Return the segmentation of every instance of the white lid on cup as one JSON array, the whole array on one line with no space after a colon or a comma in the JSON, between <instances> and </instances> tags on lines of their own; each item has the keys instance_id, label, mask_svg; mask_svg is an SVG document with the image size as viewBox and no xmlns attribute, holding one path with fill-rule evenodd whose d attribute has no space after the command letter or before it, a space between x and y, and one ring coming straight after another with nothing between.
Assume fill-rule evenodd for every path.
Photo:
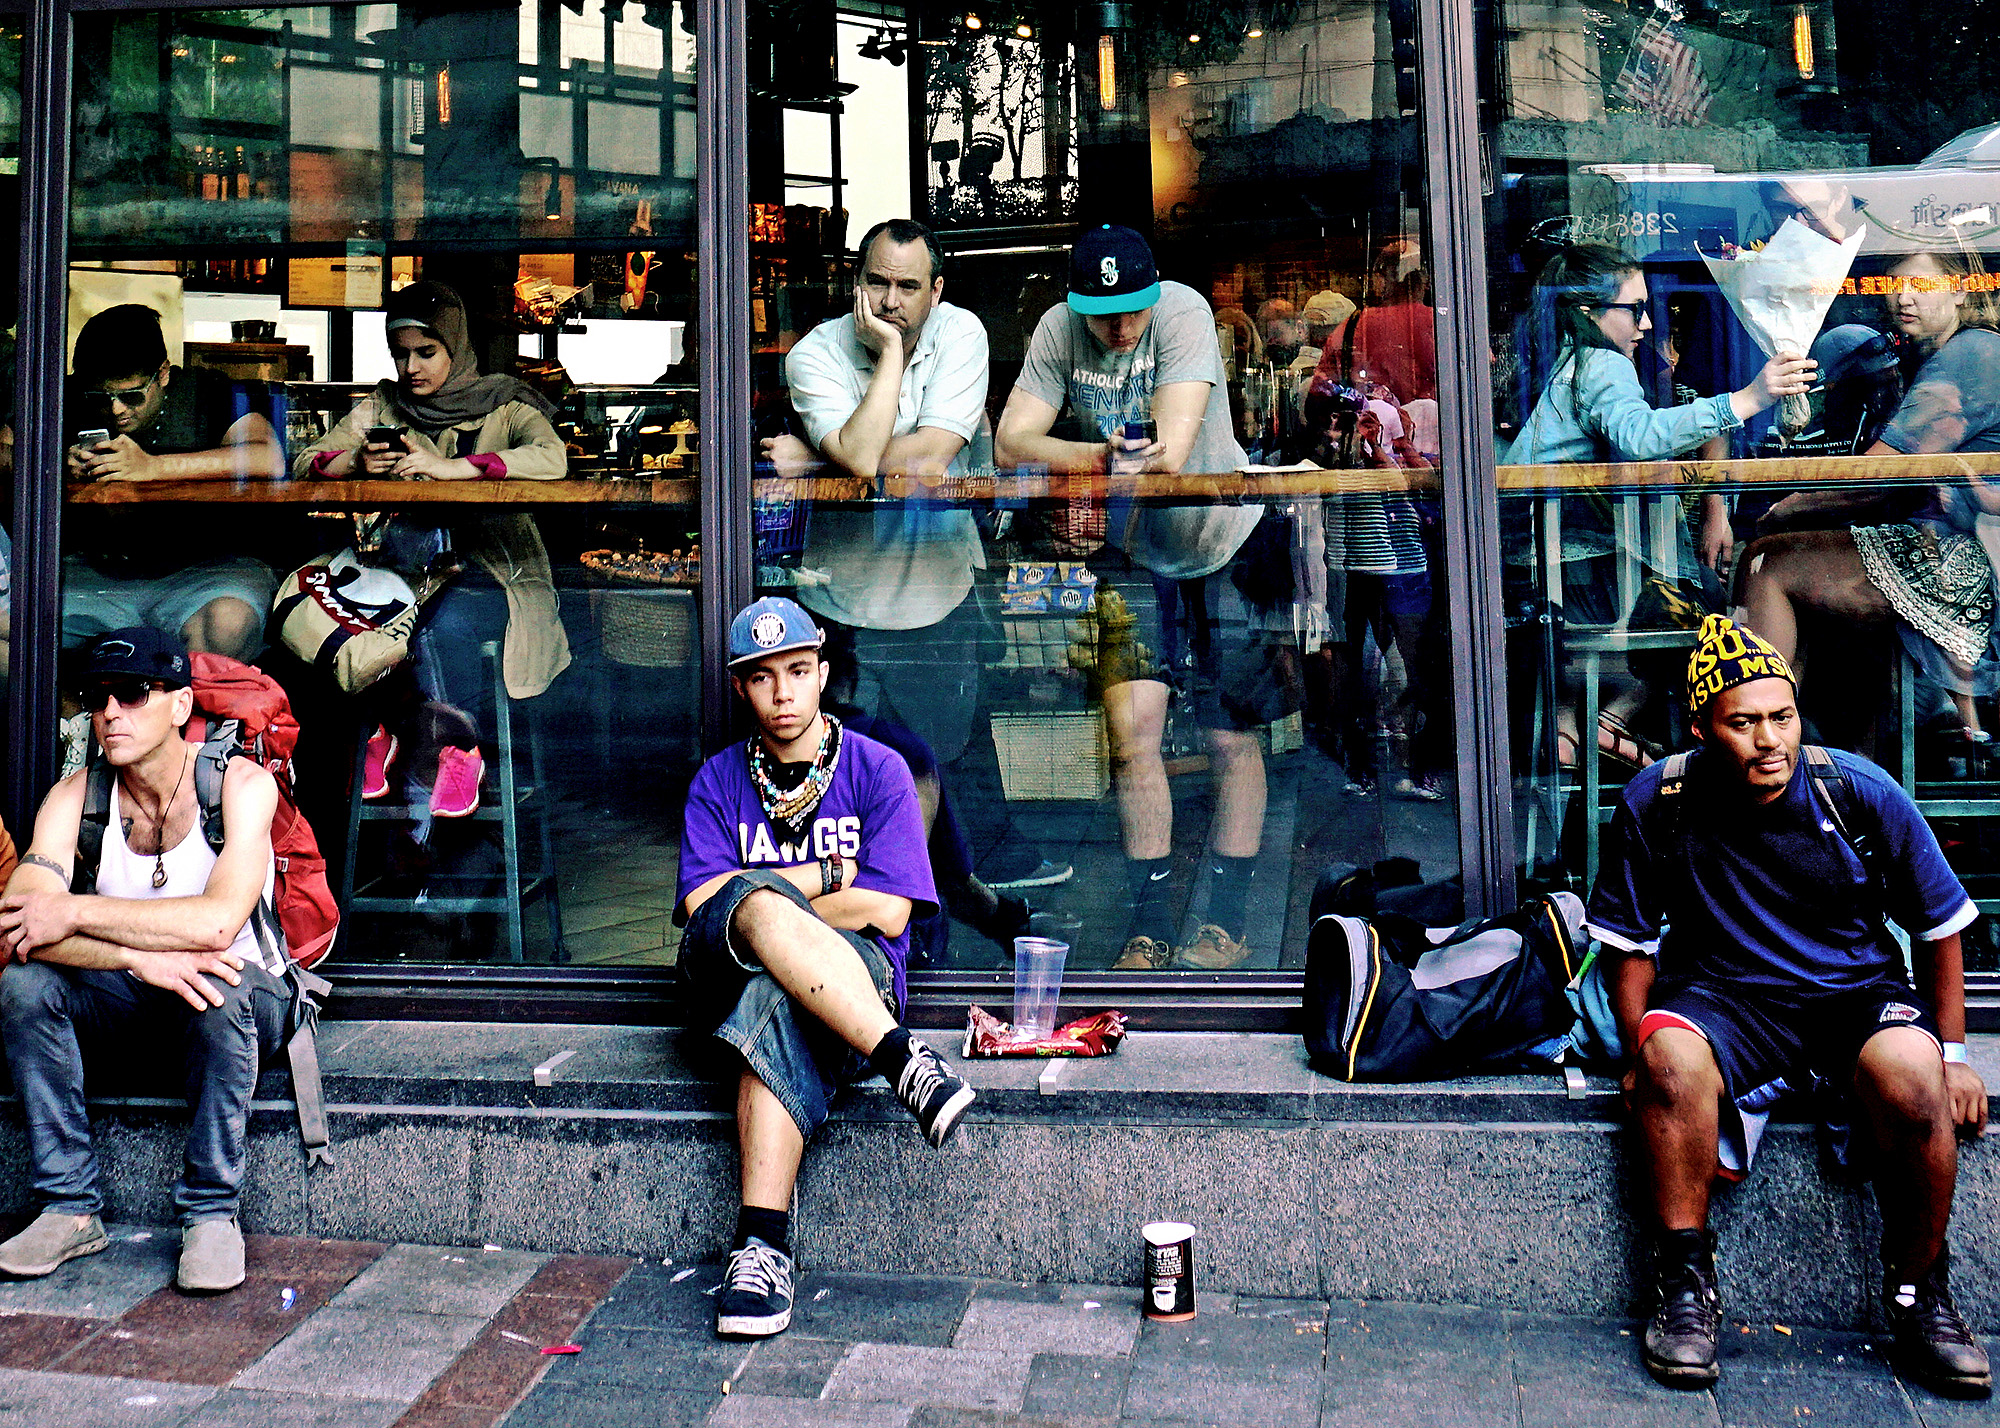
<instances>
[{"instance_id":1,"label":"white lid on cup","mask_svg":"<svg viewBox=\"0 0 2000 1428\"><path fill-rule=\"evenodd\" d=\"M1142 1234L1148 1243L1158 1246L1173 1244L1192 1238L1195 1232L1193 1225L1177 1222L1151 1222L1142 1227Z\"/></svg>"}]
</instances>

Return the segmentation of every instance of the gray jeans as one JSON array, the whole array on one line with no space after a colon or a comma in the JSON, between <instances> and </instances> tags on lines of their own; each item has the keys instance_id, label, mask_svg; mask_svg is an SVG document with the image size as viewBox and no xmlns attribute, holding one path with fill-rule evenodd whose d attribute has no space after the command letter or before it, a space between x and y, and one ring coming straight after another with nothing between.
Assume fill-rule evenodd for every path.
<instances>
[{"instance_id":1,"label":"gray jeans","mask_svg":"<svg viewBox=\"0 0 2000 1428\"><path fill-rule=\"evenodd\" d=\"M172 1197L182 1225L236 1216L247 1155L247 1120L261 1061L283 1048L290 998L287 987L256 966L245 966L238 987L209 979L224 996L223 1004L198 1013L175 993L155 988L121 972L85 970L34 961L7 967L0 979L0 1035L29 1131L33 1197L41 1211L80 1215L102 1213L103 1199L86 1108L85 1063L89 1058L93 1073L157 1072L179 1058L184 1096L193 1110L182 1172Z\"/></svg>"}]
</instances>

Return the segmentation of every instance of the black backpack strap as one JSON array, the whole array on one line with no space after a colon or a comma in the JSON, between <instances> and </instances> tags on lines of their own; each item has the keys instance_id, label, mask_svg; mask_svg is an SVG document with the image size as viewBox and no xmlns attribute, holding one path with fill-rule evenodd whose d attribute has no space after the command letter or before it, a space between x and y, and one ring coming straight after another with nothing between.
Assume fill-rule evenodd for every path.
<instances>
[{"instance_id":1,"label":"black backpack strap","mask_svg":"<svg viewBox=\"0 0 2000 1428\"><path fill-rule=\"evenodd\" d=\"M1854 851L1861 862L1877 904L1877 919L1886 916L1887 883L1882 870L1880 840L1874 828L1866 826L1859 816L1851 780L1829 751L1822 746L1802 745L1801 754L1834 829Z\"/></svg>"},{"instance_id":2,"label":"black backpack strap","mask_svg":"<svg viewBox=\"0 0 2000 1428\"><path fill-rule=\"evenodd\" d=\"M110 816L115 774L107 762L100 757L89 762L86 778L85 799L78 830L75 861L72 872L71 892L78 895L94 895L104 839Z\"/></svg>"},{"instance_id":3,"label":"black backpack strap","mask_svg":"<svg viewBox=\"0 0 2000 1428\"><path fill-rule=\"evenodd\" d=\"M1676 860L1670 866L1679 867L1678 853L1684 824L1684 786L1694 751L1683 750L1673 753L1661 762L1662 778L1654 804L1653 825L1645 830L1655 861L1670 857ZM1667 877L1662 880L1662 887L1670 900L1680 892L1675 878Z\"/></svg>"}]
</instances>

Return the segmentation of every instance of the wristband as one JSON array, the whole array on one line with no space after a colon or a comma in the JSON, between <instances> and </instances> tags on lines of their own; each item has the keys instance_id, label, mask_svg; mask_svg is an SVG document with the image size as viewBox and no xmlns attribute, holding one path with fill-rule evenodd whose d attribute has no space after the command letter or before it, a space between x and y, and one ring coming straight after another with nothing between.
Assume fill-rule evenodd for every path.
<instances>
[{"instance_id":1,"label":"wristband","mask_svg":"<svg viewBox=\"0 0 2000 1428\"><path fill-rule=\"evenodd\" d=\"M835 890L836 886L830 857L822 857L819 861L819 867L821 879L821 896L828 896Z\"/></svg>"},{"instance_id":2,"label":"wristband","mask_svg":"<svg viewBox=\"0 0 2000 1428\"><path fill-rule=\"evenodd\" d=\"M1942 1042L1943 1059L1946 1064L1967 1064L1967 1048L1963 1042Z\"/></svg>"},{"instance_id":3,"label":"wristband","mask_svg":"<svg viewBox=\"0 0 2000 1428\"><path fill-rule=\"evenodd\" d=\"M833 874L833 891L838 892L844 888L846 873L845 855L835 854L829 858Z\"/></svg>"}]
</instances>

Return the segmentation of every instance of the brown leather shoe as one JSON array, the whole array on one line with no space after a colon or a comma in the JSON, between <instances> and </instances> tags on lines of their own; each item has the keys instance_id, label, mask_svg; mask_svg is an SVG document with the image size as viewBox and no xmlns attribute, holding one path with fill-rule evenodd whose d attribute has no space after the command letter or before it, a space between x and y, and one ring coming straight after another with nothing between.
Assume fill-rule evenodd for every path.
<instances>
[{"instance_id":1,"label":"brown leather shoe","mask_svg":"<svg viewBox=\"0 0 2000 1428\"><path fill-rule=\"evenodd\" d=\"M1153 971L1166 969L1173 960L1174 953L1169 944L1161 940L1142 935L1134 935L1125 944L1122 954L1112 965L1112 970Z\"/></svg>"},{"instance_id":2,"label":"brown leather shoe","mask_svg":"<svg viewBox=\"0 0 2000 1428\"><path fill-rule=\"evenodd\" d=\"M1206 970L1221 970L1238 966L1250 956L1251 950L1247 942L1234 940L1220 925L1203 924L1198 929L1195 939L1175 954L1175 965Z\"/></svg>"},{"instance_id":3,"label":"brown leather shoe","mask_svg":"<svg viewBox=\"0 0 2000 1428\"><path fill-rule=\"evenodd\" d=\"M1904 1372L1938 1393L1953 1397L1987 1397L1992 1391L1992 1375L1987 1357L1954 1305L1948 1285L1949 1254L1945 1254L1925 1277L1912 1284L1898 1284L1893 1274L1884 1283L1884 1308L1894 1334L1897 1359Z\"/></svg>"}]
</instances>

